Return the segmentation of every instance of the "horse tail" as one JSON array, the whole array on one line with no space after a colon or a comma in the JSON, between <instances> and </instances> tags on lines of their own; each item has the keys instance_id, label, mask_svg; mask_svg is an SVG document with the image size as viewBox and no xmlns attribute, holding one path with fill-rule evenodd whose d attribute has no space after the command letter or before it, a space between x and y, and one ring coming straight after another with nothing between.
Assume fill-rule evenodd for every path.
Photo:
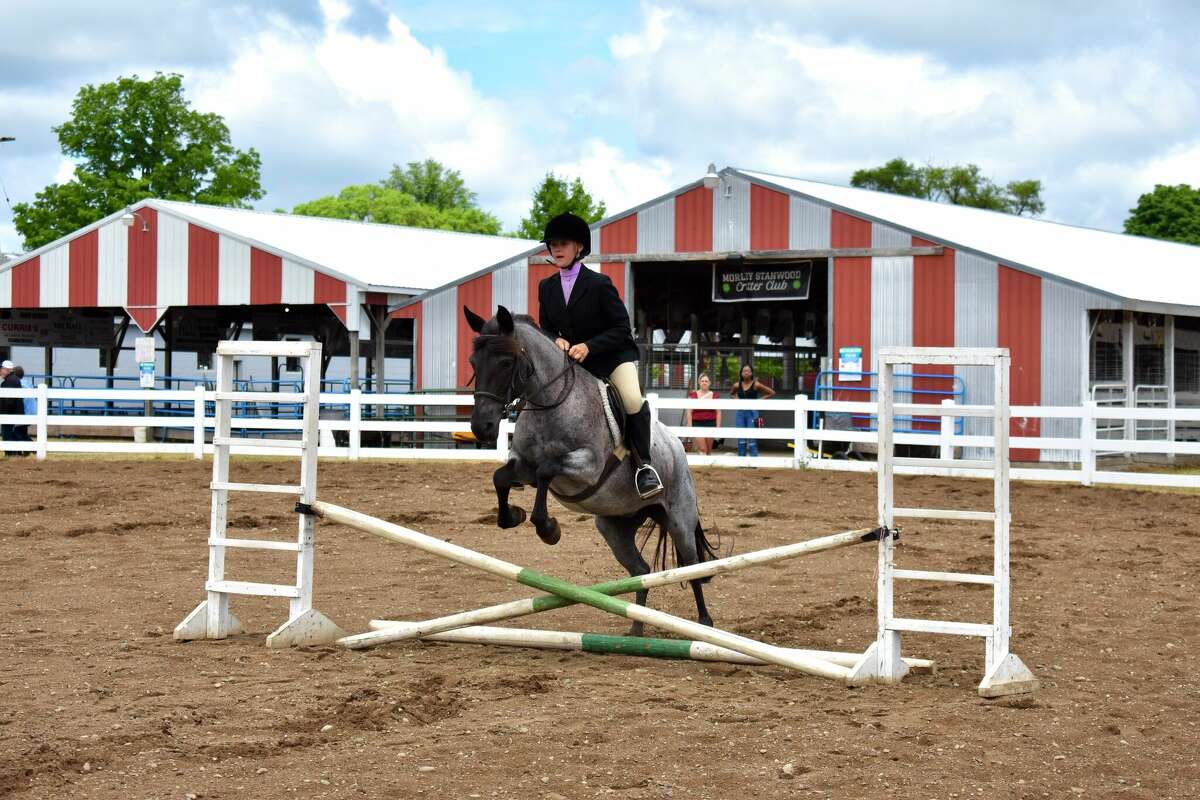
<instances>
[{"instance_id":1,"label":"horse tail","mask_svg":"<svg viewBox=\"0 0 1200 800\"><path fill-rule=\"evenodd\" d=\"M695 527L694 534L698 563L710 561L719 558L719 533L718 536L718 544L715 546L708 538L698 517ZM713 576L709 576L701 579L701 583L706 583L710 581Z\"/></svg>"}]
</instances>

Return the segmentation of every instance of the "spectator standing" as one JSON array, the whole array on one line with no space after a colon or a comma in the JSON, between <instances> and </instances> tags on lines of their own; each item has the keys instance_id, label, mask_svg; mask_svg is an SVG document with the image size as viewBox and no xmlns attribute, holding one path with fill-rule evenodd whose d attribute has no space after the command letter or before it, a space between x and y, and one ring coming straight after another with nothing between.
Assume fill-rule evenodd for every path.
<instances>
[{"instance_id":1,"label":"spectator standing","mask_svg":"<svg viewBox=\"0 0 1200 800\"><path fill-rule=\"evenodd\" d=\"M22 399L24 414L29 417L35 417L37 413L37 399L31 395ZM14 428L14 440L21 442L32 442L29 432L29 425L16 424ZM24 368L19 365L15 365L13 372L22 388L34 388L31 380L26 380ZM24 456L28 456L30 451L25 451L18 454Z\"/></svg>"},{"instance_id":2,"label":"spectator standing","mask_svg":"<svg viewBox=\"0 0 1200 800\"><path fill-rule=\"evenodd\" d=\"M7 389L21 389L20 379L15 375L15 366L11 360L4 360L0 365L0 388ZM19 415L24 413L24 404L20 398L6 398L0 398L0 415ZM0 423L0 440L7 442L17 442L14 424Z\"/></svg>"},{"instance_id":3,"label":"spectator standing","mask_svg":"<svg viewBox=\"0 0 1200 800\"><path fill-rule=\"evenodd\" d=\"M716 409L688 409L686 413L686 427L720 427L720 412ZM707 400L716 400L720 395L710 389L711 379L705 372L699 376L697 390L689 392L688 397L692 399ZM711 454L713 441L711 438L697 437L693 439L697 449L703 456Z\"/></svg>"},{"instance_id":4,"label":"spectator standing","mask_svg":"<svg viewBox=\"0 0 1200 800\"><path fill-rule=\"evenodd\" d=\"M748 363L742 366L740 373L740 379L735 386L734 393L738 399L768 399L776 394L774 390L758 381L755 376L752 365ZM736 427L754 428L758 426L759 414L757 410L743 409L738 409L736 413ZM739 457L747 455L747 450L751 457L758 457L758 443L757 439L738 438L738 453Z\"/></svg>"}]
</instances>

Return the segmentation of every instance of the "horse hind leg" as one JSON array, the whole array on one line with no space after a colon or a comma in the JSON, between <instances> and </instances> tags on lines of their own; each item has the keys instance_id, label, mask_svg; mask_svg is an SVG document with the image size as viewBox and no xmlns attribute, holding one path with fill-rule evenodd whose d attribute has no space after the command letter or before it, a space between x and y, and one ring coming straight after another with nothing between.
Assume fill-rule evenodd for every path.
<instances>
[{"instance_id":1,"label":"horse hind leg","mask_svg":"<svg viewBox=\"0 0 1200 800\"><path fill-rule=\"evenodd\" d=\"M652 569L642 556L636 545L636 533L643 520L640 516L624 517L596 516L595 521L596 527L605 540L617 561L634 577L648 574ZM633 621L627 635L640 637L644 635L644 624L639 621ZM635 602L645 607L648 596L648 589L641 589L636 592Z\"/></svg>"}]
</instances>

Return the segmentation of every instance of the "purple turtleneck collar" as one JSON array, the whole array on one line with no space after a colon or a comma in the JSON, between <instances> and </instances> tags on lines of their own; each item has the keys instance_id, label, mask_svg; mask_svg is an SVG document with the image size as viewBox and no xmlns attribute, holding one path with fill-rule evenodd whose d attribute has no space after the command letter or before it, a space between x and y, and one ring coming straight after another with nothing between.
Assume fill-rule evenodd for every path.
<instances>
[{"instance_id":1,"label":"purple turtleneck collar","mask_svg":"<svg viewBox=\"0 0 1200 800\"><path fill-rule=\"evenodd\" d=\"M582 268L582 262L576 262L572 267L564 269L560 269L560 279L565 303L569 302L571 292Z\"/></svg>"}]
</instances>

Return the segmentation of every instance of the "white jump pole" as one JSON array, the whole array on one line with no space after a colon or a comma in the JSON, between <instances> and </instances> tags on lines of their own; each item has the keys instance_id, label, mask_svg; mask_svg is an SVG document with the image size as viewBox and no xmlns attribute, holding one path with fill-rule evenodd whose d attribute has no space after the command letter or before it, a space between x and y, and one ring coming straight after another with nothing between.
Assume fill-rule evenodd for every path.
<instances>
[{"instance_id":1,"label":"white jump pole","mask_svg":"<svg viewBox=\"0 0 1200 800\"><path fill-rule=\"evenodd\" d=\"M791 668L809 674L846 681L850 678L850 669L819 659L795 655L787 650L641 606L582 587L367 515L317 500L310 506L314 514L329 521L346 525L381 538L415 547L429 553L469 566L627 618L649 624L682 636L716 645L759 658L768 663Z\"/></svg>"},{"instance_id":2,"label":"white jump pole","mask_svg":"<svg viewBox=\"0 0 1200 800\"><path fill-rule=\"evenodd\" d=\"M751 552L640 576L634 576L594 585L586 588L608 595L618 595L732 572L756 565L767 564L879 539L879 529L861 529L812 539L797 543ZM575 603L556 595L543 595L417 622L372 620L372 632L345 637L338 643L356 649L416 638L473 625L482 625L565 607Z\"/></svg>"}]
</instances>

